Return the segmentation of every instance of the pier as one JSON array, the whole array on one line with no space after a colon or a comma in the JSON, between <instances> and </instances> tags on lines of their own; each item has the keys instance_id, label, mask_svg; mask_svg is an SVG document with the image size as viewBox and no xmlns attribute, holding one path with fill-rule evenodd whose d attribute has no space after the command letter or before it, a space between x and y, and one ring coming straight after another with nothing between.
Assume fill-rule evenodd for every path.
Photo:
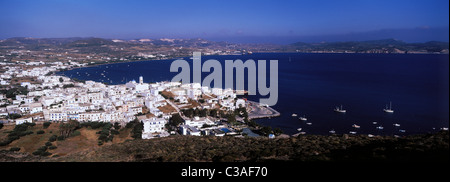
<instances>
[{"instance_id":1,"label":"pier","mask_svg":"<svg viewBox=\"0 0 450 182\"><path fill-rule=\"evenodd\" d=\"M280 113L272 108L268 106L265 106L257 102L251 101L247 101L248 103L248 107L250 108L250 112L248 114L248 118L251 119L269 118L274 117L280 116Z\"/></svg>"}]
</instances>

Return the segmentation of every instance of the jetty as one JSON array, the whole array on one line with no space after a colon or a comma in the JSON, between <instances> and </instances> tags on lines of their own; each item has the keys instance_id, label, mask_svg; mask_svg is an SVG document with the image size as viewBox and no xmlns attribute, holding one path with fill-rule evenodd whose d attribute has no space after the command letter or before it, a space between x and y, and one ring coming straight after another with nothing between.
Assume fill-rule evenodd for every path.
<instances>
[{"instance_id":1,"label":"jetty","mask_svg":"<svg viewBox=\"0 0 450 182\"><path fill-rule=\"evenodd\" d=\"M280 113L272 108L266 105L258 103L258 102L251 101L247 101L248 103L248 107L250 108L250 112L248 114L248 118L250 119L254 119L267 118L276 117L280 116Z\"/></svg>"}]
</instances>

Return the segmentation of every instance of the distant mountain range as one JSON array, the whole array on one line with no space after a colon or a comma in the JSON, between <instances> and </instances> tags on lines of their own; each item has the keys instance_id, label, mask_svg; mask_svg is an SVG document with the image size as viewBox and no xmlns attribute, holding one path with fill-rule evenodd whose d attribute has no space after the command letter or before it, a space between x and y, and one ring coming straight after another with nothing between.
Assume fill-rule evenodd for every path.
<instances>
[{"instance_id":1,"label":"distant mountain range","mask_svg":"<svg viewBox=\"0 0 450 182\"><path fill-rule=\"evenodd\" d=\"M72 37L74 38L31 38L18 37L0 40L0 50L11 49L25 49L35 51L41 51L46 49L61 50L70 49L88 53L93 51L97 52L105 52L105 53L127 49L139 50L140 49L148 51L160 50L161 48L176 49L187 48L191 50L201 50L207 48L213 50L243 50L255 52L336 52L359 53L448 53L449 47L449 42L443 42L433 41L422 43L407 43L403 41L394 39L389 39L365 41L331 42L311 43L299 42L286 45L264 44L236 44L224 42L211 41L203 39L145 39L123 40L118 39L88 38Z\"/></svg>"}]
</instances>

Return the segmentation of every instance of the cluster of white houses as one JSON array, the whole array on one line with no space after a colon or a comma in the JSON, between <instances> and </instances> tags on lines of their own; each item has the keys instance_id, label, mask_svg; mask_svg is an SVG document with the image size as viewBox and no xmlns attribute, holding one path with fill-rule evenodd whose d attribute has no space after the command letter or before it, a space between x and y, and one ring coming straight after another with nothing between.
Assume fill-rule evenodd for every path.
<instances>
[{"instance_id":1,"label":"cluster of white houses","mask_svg":"<svg viewBox=\"0 0 450 182\"><path fill-rule=\"evenodd\" d=\"M1 78L8 79L14 76L33 76L42 84L32 84L24 81L21 86L26 86L29 91L27 95L18 95L11 100L0 94L1 105L0 110L0 117L4 117L14 113L20 114L25 117L9 121L18 124L26 122L41 121L62 122L70 120L76 120L80 122L117 122L123 125L133 120L145 110L154 116L137 118L144 123L143 138L151 138L157 136L168 136L165 127L172 113L164 113L157 108L170 104L178 109L188 105L188 100L202 100L200 105L201 109L219 108L225 110L233 110L246 103L241 99L236 99L236 94L230 89L211 88L203 87L198 83L184 84L177 82L161 82L150 84L144 82L141 76L138 82L134 80L122 85L106 85L95 81L75 82L69 78L62 76L43 76L50 72L61 68L61 64L50 67L36 67L31 70L20 70L10 67L6 73L2 74ZM205 125L214 125L218 123L207 118L185 118L185 122L180 128L180 133L187 135L200 135L200 128ZM161 91L170 91L174 96L175 104L161 95ZM211 133L219 136L223 134L216 128L212 128ZM71 85L69 88L64 85Z\"/></svg>"}]
</instances>

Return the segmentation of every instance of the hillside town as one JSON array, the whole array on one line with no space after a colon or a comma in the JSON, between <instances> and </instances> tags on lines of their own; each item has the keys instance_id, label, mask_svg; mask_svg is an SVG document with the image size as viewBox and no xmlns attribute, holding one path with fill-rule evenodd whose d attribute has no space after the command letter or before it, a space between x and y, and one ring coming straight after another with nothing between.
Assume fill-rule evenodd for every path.
<instances>
[{"instance_id":1,"label":"hillside town","mask_svg":"<svg viewBox=\"0 0 450 182\"><path fill-rule=\"evenodd\" d=\"M2 63L2 68L7 70L0 75L1 88L6 88L0 95L0 122L4 124L17 125L28 123L56 122L63 123L68 121L117 123L123 126L130 122L137 120L143 124L142 138L147 139L158 137L163 137L176 134L197 136L206 135L222 136L227 135L234 135L241 136L242 129L246 126L244 121L249 121L247 112L251 112L248 101L244 98L238 98L236 92L231 89L211 88L202 86L198 83L182 84L178 82L166 82L146 83L141 75L137 81L133 80L121 85L107 85L103 83L92 81L83 81L53 74L58 71L77 67L81 67L86 65L62 63L25 62L21 64ZM180 115L183 122L170 126L169 121L173 115ZM239 115L232 115L232 119L237 121L230 121L230 113L235 113L236 109L240 111ZM191 110L204 111L198 114L185 114ZM23 65L34 65L27 70ZM241 123L239 125L233 124L233 122ZM263 108L265 106L255 106Z\"/></svg>"}]
</instances>

